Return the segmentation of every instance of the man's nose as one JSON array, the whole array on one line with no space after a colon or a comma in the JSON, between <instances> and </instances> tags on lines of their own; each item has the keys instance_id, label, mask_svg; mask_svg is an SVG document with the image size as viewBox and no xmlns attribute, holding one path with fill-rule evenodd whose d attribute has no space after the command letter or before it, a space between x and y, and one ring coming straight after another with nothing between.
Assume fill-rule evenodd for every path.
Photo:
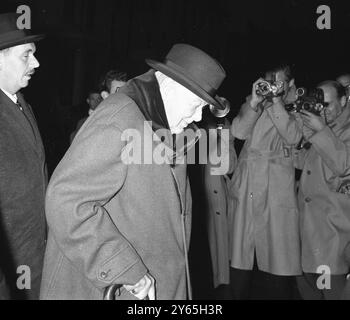
<instances>
[{"instance_id":1,"label":"man's nose","mask_svg":"<svg viewBox=\"0 0 350 320\"><path fill-rule=\"evenodd\" d=\"M203 111L201 107L196 113L193 118L195 122L200 122L202 119L202 113Z\"/></svg>"},{"instance_id":2,"label":"man's nose","mask_svg":"<svg viewBox=\"0 0 350 320\"><path fill-rule=\"evenodd\" d=\"M37 60L35 56L33 56L31 62L31 64L30 64L32 68L38 68L40 65L39 61Z\"/></svg>"}]
</instances>

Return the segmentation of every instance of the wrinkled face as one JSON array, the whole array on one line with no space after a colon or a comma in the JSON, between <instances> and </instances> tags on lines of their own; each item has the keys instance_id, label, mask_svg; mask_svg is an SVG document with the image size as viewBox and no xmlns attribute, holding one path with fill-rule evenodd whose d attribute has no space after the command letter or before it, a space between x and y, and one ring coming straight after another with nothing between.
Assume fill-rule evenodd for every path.
<instances>
[{"instance_id":1,"label":"wrinkled face","mask_svg":"<svg viewBox=\"0 0 350 320\"><path fill-rule=\"evenodd\" d=\"M294 79L293 79L289 81L284 71L282 70L275 73L267 73L265 79L272 82L277 81L282 81L284 85L284 89L285 95L284 93L283 99L286 103L290 103L295 101L296 99L296 94L295 92L296 90L294 82Z\"/></svg>"},{"instance_id":2,"label":"wrinkled face","mask_svg":"<svg viewBox=\"0 0 350 320\"><path fill-rule=\"evenodd\" d=\"M346 102L345 97L343 100L338 98L337 92L335 88L331 86L327 85L319 87L323 90L324 94L324 99L327 106L324 113L323 111L321 115L325 120L326 118L327 123L331 123L339 117L339 116L343 111L343 106L344 108Z\"/></svg>"},{"instance_id":3,"label":"wrinkled face","mask_svg":"<svg viewBox=\"0 0 350 320\"><path fill-rule=\"evenodd\" d=\"M125 86L126 82L122 81L113 80L111 84L111 89L110 94L113 94L117 92L124 86Z\"/></svg>"},{"instance_id":4,"label":"wrinkled face","mask_svg":"<svg viewBox=\"0 0 350 320\"><path fill-rule=\"evenodd\" d=\"M88 104L91 110L95 110L99 104L100 104L102 99L100 95L101 94L95 93L90 93L88 98L87 101Z\"/></svg>"},{"instance_id":5,"label":"wrinkled face","mask_svg":"<svg viewBox=\"0 0 350 320\"><path fill-rule=\"evenodd\" d=\"M202 110L208 103L203 100L190 91L186 88L178 83L170 79L171 82L167 91L167 97L164 103L171 132L174 134L179 134L183 132L186 127L190 124L194 122L198 122L202 120Z\"/></svg>"},{"instance_id":6,"label":"wrinkled face","mask_svg":"<svg viewBox=\"0 0 350 320\"><path fill-rule=\"evenodd\" d=\"M30 43L17 46L11 48L7 51L0 52L0 86L7 91L12 94L16 93L21 89L27 87L31 78L34 73L36 68L40 66L38 61L34 55L36 48L34 43Z\"/></svg>"}]
</instances>

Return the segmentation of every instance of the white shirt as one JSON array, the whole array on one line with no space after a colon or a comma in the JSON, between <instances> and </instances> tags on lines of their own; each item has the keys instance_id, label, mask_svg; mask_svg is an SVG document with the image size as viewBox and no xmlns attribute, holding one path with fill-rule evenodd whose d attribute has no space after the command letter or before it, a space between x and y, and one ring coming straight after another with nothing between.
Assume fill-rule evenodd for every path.
<instances>
[{"instance_id":1,"label":"white shirt","mask_svg":"<svg viewBox=\"0 0 350 320\"><path fill-rule=\"evenodd\" d=\"M0 89L16 104L17 104L18 99L16 94L14 95L13 95L9 93L5 90L1 88Z\"/></svg>"}]
</instances>

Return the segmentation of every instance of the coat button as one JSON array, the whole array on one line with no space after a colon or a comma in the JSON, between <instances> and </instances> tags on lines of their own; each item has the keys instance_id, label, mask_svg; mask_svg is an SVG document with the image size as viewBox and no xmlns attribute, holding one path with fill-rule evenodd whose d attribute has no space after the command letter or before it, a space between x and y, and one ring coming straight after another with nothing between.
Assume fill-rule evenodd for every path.
<instances>
[{"instance_id":1,"label":"coat button","mask_svg":"<svg viewBox=\"0 0 350 320\"><path fill-rule=\"evenodd\" d=\"M107 277L107 273L105 272L101 272L100 276L101 276L102 279L106 279Z\"/></svg>"},{"instance_id":2,"label":"coat button","mask_svg":"<svg viewBox=\"0 0 350 320\"><path fill-rule=\"evenodd\" d=\"M214 190L214 194L218 194L218 191L216 190Z\"/></svg>"},{"instance_id":3,"label":"coat button","mask_svg":"<svg viewBox=\"0 0 350 320\"><path fill-rule=\"evenodd\" d=\"M311 175L312 172L309 170L307 171L307 175Z\"/></svg>"},{"instance_id":4,"label":"coat button","mask_svg":"<svg viewBox=\"0 0 350 320\"><path fill-rule=\"evenodd\" d=\"M311 198L307 197L305 200L306 203L309 203L313 200Z\"/></svg>"},{"instance_id":5,"label":"coat button","mask_svg":"<svg viewBox=\"0 0 350 320\"><path fill-rule=\"evenodd\" d=\"M216 215L221 215L220 212L216 212Z\"/></svg>"}]
</instances>

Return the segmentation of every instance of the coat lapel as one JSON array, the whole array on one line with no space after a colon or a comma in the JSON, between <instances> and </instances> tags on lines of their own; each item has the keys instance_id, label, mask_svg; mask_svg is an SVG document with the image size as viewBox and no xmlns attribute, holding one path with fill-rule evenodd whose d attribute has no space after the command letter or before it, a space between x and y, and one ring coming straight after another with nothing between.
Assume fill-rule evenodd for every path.
<instances>
[{"instance_id":1,"label":"coat lapel","mask_svg":"<svg viewBox=\"0 0 350 320\"><path fill-rule=\"evenodd\" d=\"M35 145L41 154L45 153L43 144L40 133L38 128L36 119L31 107L29 104L27 104L22 95L23 94L17 94L18 98L18 100L25 109L26 115L31 125L33 133L34 133L35 141Z\"/></svg>"},{"instance_id":2,"label":"coat lapel","mask_svg":"<svg viewBox=\"0 0 350 320\"><path fill-rule=\"evenodd\" d=\"M29 111L26 113L27 117L20 111L17 105L8 97L0 89L0 100L1 112L11 125L18 128L18 131L23 133L23 135L39 156L39 158L42 152L41 150L42 146L38 147L39 143L37 141L36 132L34 132L38 130L36 124L33 119L31 121L32 115L28 116ZM23 97L19 94L18 96L20 101L24 108L28 108L26 103L24 102Z\"/></svg>"}]
</instances>

